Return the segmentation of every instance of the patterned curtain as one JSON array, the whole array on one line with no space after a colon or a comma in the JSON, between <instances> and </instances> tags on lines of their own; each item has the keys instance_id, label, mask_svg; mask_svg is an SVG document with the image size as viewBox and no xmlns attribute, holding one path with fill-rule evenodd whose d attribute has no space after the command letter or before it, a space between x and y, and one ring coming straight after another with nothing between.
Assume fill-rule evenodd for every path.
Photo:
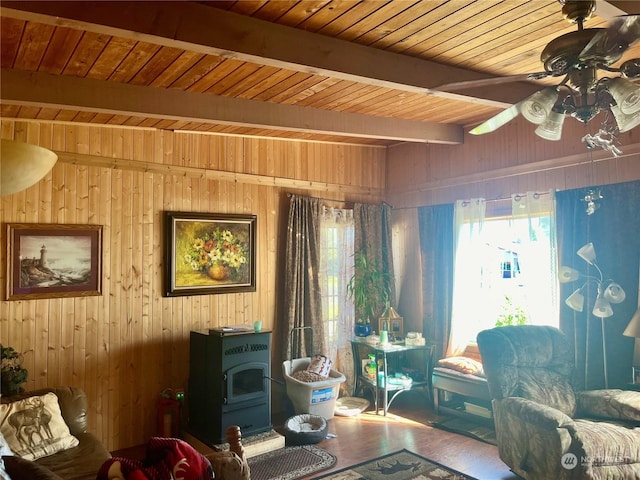
<instances>
[{"instance_id":1,"label":"patterned curtain","mask_svg":"<svg viewBox=\"0 0 640 480\"><path fill-rule=\"evenodd\" d=\"M384 271L394 273L391 241L392 237L391 220L391 206L384 204L378 205L354 203L355 252L365 251L368 261L380 265ZM390 300L390 306L397 308L395 283L392 279L389 286L391 291ZM382 315L383 311L379 311L377 316Z\"/></svg>"},{"instance_id":2,"label":"patterned curtain","mask_svg":"<svg viewBox=\"0 0 640 480\"><path fill-rule=\"evenodd\" d=\"M282 341L286 351L281 352L284 360L291 358L304 358L317 353L325 351L324 338L318 270L320 254L319 235L319 225L321 213L320 199L291 195L288 222L286 243L284 311L286 328L283 333L287 337ZM313 345L309 342L313 336Z\"/></svg>"}]
</instances>

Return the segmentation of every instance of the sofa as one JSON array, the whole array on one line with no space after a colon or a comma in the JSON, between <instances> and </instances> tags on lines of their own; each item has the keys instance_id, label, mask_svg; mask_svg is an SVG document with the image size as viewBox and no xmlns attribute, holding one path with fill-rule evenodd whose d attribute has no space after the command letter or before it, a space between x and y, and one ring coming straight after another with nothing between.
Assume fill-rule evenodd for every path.
<instances>
[{"instance_id":1,"label":"sofa","mask_svg":"<svg viewBox=\"0 0 640 480\"><path fill-rule=\"evenodd\" d=\"M102 464L112 456L96 437L87 430L88 399L83 390L73 387L56 387L32 391L17 395L1 398L0 409L0 442L4 438L14 455L2 455L6 472L12 480L94 480Z\"/></svg>"}]
</instances>

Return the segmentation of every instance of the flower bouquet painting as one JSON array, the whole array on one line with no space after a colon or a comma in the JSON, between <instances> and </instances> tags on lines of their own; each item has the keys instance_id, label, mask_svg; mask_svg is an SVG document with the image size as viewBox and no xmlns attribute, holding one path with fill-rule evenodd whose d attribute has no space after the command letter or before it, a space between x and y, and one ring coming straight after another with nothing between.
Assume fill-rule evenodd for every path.
<instances>
[{"instance_id":1,"label":"flower bouquet painting","mask_svg":"<svg viewBox=\"0 0 640 480\"><path fill-rule=\"evenodd\" d=\"M172 212L165 212L167 232L166 242L168 263L166 296L229 293L248 291L255 291L255 233L256 217L252 215L242 215Z\"/></svg>"}]
</instances>

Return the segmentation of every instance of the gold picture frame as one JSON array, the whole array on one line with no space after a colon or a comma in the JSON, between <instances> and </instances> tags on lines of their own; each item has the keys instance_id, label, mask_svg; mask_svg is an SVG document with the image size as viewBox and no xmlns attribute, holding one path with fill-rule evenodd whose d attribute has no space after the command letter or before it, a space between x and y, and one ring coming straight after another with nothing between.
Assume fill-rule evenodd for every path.
<instances>
[{"instance_id":1,"label":"gold picture frame","mask_svg":"<svg viewBox=\"0 0 640 480\"><path fill-rule=\"evenodd\" d=\"M165 232L166 282L165 296L178 296L228 293L251 292L256 291L256 224L258 218L254 215L195 213L165 211Z\"/></svg>"}]
</instances>

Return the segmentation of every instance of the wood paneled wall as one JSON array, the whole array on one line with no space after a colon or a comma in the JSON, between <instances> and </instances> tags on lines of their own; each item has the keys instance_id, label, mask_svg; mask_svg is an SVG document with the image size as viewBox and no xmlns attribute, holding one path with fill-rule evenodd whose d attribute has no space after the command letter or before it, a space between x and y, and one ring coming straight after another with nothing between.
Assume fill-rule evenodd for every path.
<instances>
[{"instance_id":1,"label":"wood paneled wall","mask_svg":"<svg viewBox=\"0 0 640 480\"><path fill-rule=\"evenodd\" d=\"M333 199L369 202L381 201L385 186L385 148L179 133L141 129L2 120L1 137L25 141L60 152L60 161L42 181L25 191L0 198L0 221L2 225L3 251L0 275L2 289L6 291L6 223L103 224L103 293L98 297L4 301L0 305L0 342L23 353L29 378L26 389L57 385L74 385L84 388L90 399L89 427L112 450L145 443L156 432L156 402L162 389L187 387L189 331L262 319L266 328L278 332L277 300L281 297L279 262L288 203L286 191ZM164 255L162 213L166 210L257 214L257 292L249 293L163 298L163 275ZM273 373L280 375L281 352L274 352Z\"/></svg>"},{"instance_id":2,"label":"wood paneled wall","mask_svg":"<svg viewBox=\"0 0 640 480\"><path fill-rule=\"evenodd\" d=\"M465 144L454 146L419 144L405 144L388 148L387 201L393 206L394 260L398 298L398 310L410 328L422 331L423 309L420 283L421 279L417 210L419 206L453 203L457 200L481 197L488 199L509 198L511 194L532 191L562 190L616 183L640 179L640 127L619 136L619 147L623 153L617 157L601 149L588 150L581 140L584 135L595 133L599 127L596 119L586 126L573 119L566 119L562 141L557 142L542 140L534 134L535 126L520 118L493 133L480 136L465 135Z\"/></svg>"}]
</instances>

